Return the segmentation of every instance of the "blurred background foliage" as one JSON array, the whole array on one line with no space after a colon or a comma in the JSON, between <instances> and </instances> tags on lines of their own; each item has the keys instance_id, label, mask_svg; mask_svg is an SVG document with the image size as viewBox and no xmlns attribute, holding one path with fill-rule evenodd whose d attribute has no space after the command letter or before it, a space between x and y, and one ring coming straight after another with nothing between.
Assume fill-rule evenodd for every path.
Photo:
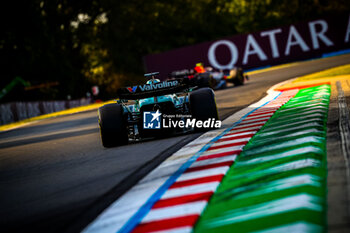
<instances>
[{"instance_id":1,"label":"blurred background foliage","mask_svg":"<svg viewBox=\"0 0 350 233\"><path fill-rule=\"evenodd\" d=\"M116 88L141 82L144 71L142 57L147 54L161 52L171 49L241 33L246 33L315 18L322 16L349 12L350 8L349 0L191 0L146 1L134 0L123 1L109 0L21 0L6 1L0 9L1 24L0 49L1 68L0 91L19 75L33 87L26 91L23 85L18 85L0 101L5 102L21 100L49 100L85 97L87 92L91 92L91 86L96 85L100 86L100 98L113 98Z\"/></svg>"}]
</instances>

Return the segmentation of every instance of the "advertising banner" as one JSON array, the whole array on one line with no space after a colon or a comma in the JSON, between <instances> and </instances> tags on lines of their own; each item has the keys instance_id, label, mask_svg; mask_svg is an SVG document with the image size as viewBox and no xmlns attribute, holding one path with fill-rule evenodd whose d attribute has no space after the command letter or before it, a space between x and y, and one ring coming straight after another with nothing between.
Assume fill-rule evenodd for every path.
<instances>
[{"instance_id":1,"label":"advertising banner","mask_svg":"<svg viewBox=\"0 0 350 233\"><path fill-rule=\"evenodd\" d=\"M166 79L171 72L186 69L192 69L196 63L201 62L206 66L210 66L218 70L227 70L236 67L241 67L248 69L273 65L294 61L320 57L322 54L350 48L350 15L342 15L334 17L326 17L290 25L242 35L237 35L195 45L176 49L158 54L151 54L144 57L144 61L146 72L152 72L159 71L162 79Z\"/></svg>"}]
</instances>

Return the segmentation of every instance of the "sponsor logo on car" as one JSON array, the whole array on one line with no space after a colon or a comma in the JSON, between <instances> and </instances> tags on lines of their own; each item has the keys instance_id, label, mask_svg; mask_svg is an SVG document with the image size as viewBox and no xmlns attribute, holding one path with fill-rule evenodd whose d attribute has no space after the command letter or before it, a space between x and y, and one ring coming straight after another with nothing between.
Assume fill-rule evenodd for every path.
<instances>
[{"instance_id":1,"label":"sponsor logo on car","mask_svg":"<svg viewBox=\"0 0 350 233\"><path fill-rule=\"evenodd\" d=\"M172 81L165 81L158 83L147 84L136 86L131 87L127 87L127 90L131 93L135 93L137 89L138 89L143 92L144 91L149 91L156 90L164 88L173 87L177 86L179 82L176 80Z\"/></svg>"},{"instance_id":2,"label":"sponsor logo on car","mask_svg":"<svg viewBox=\"0 0 350 233\"><path fill-rule=\"evenodd\" d=\"M176 80L172 81L164 81L159 83L155 83L149 84L140 85L139 88L142 91L148 91L160 89L164 88L177 86L179 82Z\"/></svg>"},{"instance_id":3,"label":"sponsor logo on car","mask_svg":"<svg viewBox=\"0 0 350 233\"><path fill-rule=\"evenodd\" d=\"M133 93L137 90L137 86L132 86L134 87L127 87L127 90L131 93Z\"/></svg>"}]
</instances>

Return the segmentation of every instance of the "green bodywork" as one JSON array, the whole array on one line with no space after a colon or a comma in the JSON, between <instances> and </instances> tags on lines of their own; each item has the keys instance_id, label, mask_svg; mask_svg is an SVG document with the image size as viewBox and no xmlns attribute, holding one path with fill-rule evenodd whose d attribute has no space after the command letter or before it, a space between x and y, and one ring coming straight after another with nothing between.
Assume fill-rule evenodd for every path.
<instances>
[{"instance_id":1,"label":"green bodywork","mask_svg":"<svg viewBox=\"0 0 350 233\"><path fill-rule=\"evenodd\" d=\"M181 105L185 102L188 102L188 98L185 96L180 96L180 97L175 94L171 95L167 95L154 97L137 100L135 102L133 105L124 105L124 110L129 112L138 113L139 113L142 106L149 105L154 105L158 103L171 102L174 104L175 108L178 107L183 106Z\"/></svg>"}]
</instances>

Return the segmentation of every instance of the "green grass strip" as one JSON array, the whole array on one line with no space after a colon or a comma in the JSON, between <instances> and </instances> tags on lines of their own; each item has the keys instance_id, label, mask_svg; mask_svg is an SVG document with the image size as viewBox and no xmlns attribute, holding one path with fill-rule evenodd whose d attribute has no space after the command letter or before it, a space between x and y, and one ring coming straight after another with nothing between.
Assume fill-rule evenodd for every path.
<instances>
[{"instance_id":1,"label":"green grass strip","mask_svg":"<svg viewBox=\"0 0 350 233\"><path fill-rule=\"evenodd\" d=\"M283 232L290 230L297 232L321 232L326 230L326 180L327 174L326 147L326 126L330 93L330 85L323 85L300 90L295 97L290 100L275 113L263 127L248 143L226 175L201 216L195 227L193 232Z\"/></svg>"}]
</instances>

